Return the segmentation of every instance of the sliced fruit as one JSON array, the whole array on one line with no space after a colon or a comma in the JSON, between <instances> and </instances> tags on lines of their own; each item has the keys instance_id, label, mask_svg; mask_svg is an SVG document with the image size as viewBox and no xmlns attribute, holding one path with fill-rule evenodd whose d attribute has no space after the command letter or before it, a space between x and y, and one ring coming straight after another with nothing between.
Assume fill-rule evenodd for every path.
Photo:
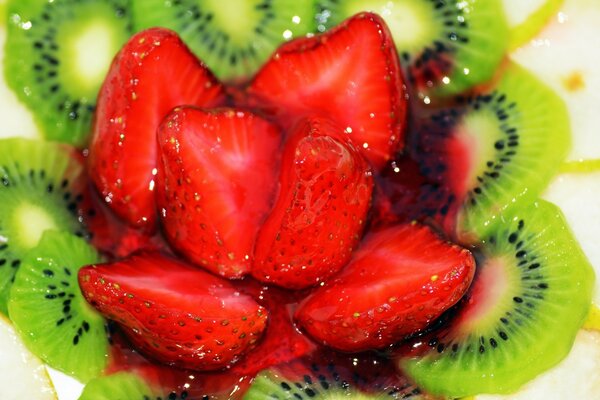
<instances>
[{"instance_id":1,"label":"sliced fruit","mask_svg":"<svg viewBox=\"0 0 600 400\"><path fill-rule=\"evenodd\" d=\"M325 118L310 118L300 121L292 131L285 145L279 179L280 189L273 208L258 233L255 250L255 261L251 273L256 279L288 288L299 289L318 284L340 270L348 261L361 238L370 204L373 184L371 170L358 151L347 138L344 130Z\"/></svg>"},{"instance_id":2,"label":"sliced fruit","mask_svg":"<svg viewBox=\"0 0 600 400\"><path fill-rule=\"evenodd\" d=\"M275 115L281 123L289 128L303 115L321 115L335 120L346 132L363 154L376 168L380 168L402 146L406 121L406 95L397 55L389 32L383 20L375 14L363 13L352 18L326 33L310 38L298 39L282 45L258 73L248 88L253 106Z\"/></svg>"},{"instance_id":3,"label":"sliced fruit","mask_svg":"<svg viewBox=\"0 0 600 400\"><path fill-rule=\"evenodd\" d=\"M578 242L582 248L596 271L596 275L600 277L600 248L597 241L600 236L600 204L598 200L600 196L600 172L586 174L561 174L556 177L544 193L544 198L556 204L562 209L569 224ZM600 307L600 283L597 279L594 292L593 300L596 305Z\"/></svg>"},{"instance_id":4,"label":"sliced fruit","mask_svg":"<svg viewBox=\"0 0 600 400\"><path fill-rule=\"evenodd\" d=\"M23 261L12 287L8 306L10 317L26 346L35 354L50 366L86 382L102 373L107 363L108 341L104 319L85 302L77 283L77 272L82 265L99 262L99 257L95 250L83 240L65 232L47 231L43 235L39 243Z\"/></svg>"},{"instance_id":5,"label":"sliced fruit","mask_svg":"<svg viewBox=\"0 0 600 400\"><path fill-rule=\"evenodd\" d=\"M40 138L41 134L35 124L31 111L23 104L18 99L16 94L10 88L4 78L4 73L0 77L0 118L3 122L0 131L0 138L18 136L28 138ZM6 15L6 1L0 0L0 48L5 49L7 30L6 24L8 19ZM0 53L0 64L4 65L5 54L3 50Z\"/></svg>"},{"instance_id":6,"label":"sliced fruit","mask_svg":"<svg viewBox=\"0 0 600 400\"><path fill-rule=\"evenodd\" d=\"M526 382L560 362L569 353L578 330L585 320L589 309L594 281L594 272L576 240L571 234L562 214L556 206L541 200L529 207L512 210L502 215L502 222L481 242L479 270L470 292L446 325L417 340L412 352L400 358L399 365L418 385L434 394L459 397L483 393L510 393L516 391Z\"/></svg>"},{"instance_id":7,"label":"sliced fruit","mask_svg":"<svg viewBox=\"0 0 600 400\"><path fill-rule=\"evenodd\" d=\"M227 281L158 253L142 253L114 263L95 265L84 268L79 272L79 280L83 294L88 302L109 318L119 323L135 346L150 357L168 364L198 370L218 370L236 362L248 351L254 347L265 328L267 320L267 311L249 296L241 294Z\"/></svg>"},{"instance_id":8,"label":"sliced fruit","mask_svg":"<svg viewBox=\"0 0 600 400\"><path fill-rule=\"evenodd\" d=\"M456 220L458 237L467 242L488 235L503 210L532 202L546 186L567 154L570 142L569 119L564 103L553 91L521 67L511 64L507 68L500 80L489 88L456 100L457 106L435 111L420 122L418 142L414 156L422 166L423 173L431 180L437 183L441 191L453 197L449 201L447 216L443 215L444 226L448 232L453 231Z\"/></svg>"},{"instance_id":9,"label":"sliced fruit","mask_svg":"<svg viewBox=\"0 0 600 400\"><path fill-rule=\"evenodd\" d=\"M230 278L239 278L249 272L253 259L254 244L259 227L270 210L275 189L281 134L277 128L265 120L249 112L232 109L218 109L207 111L186 107L176 108L163 122L158 131L159 154L159 168L157 198L163 230L172 246L190 260L214 273Z\"/></svg>"},{"instance_id":10,"label":"sliced fruit","mask_svg":"<svg viewBox=\"0 0 600 400\"><path fill-rule=\"evenodd\" d=\"M363 242L350 263L340 274L315 291L301 303L295 315L300 325L316 340L328 346L347 352L365 351L384 348L424 329L445 311L457 303L468 289L475 271L475 261L469 251L445 242L428 228L423 226L409 224L394 227L369 235Z\"/></svg>"},{"instance_id":11,"label":"sliced fruit","mask_svg":"<svg viewBox=\"0 0 600 400\"><path fill-rule=\"evenodd\" d=\"M577 336L573 347L567 358L554 368L544 373L525 385L522 389L515 393L507 396L484 395L476 396L474 400L536 400L559 399L594 399L600 392L600 333L580 331Z\"/></svg>"},{"instance_id":12,"label":"sliced fruit","mask_svg":"<svg viewBox=\"0 0 600 400\"><path fill-rule=\"evenodd\" d=\"M134 374L123 372L97 378L88 382L78 400L126 400L161 399L147 383L141 378Z\"/></svg>"},{"instance_id":13,"label":"sliced fruit","mask_svg":"<svg viewBox=\"0 0 600 400\"><path fill-rule=\"evenodd\" d=\"M71 147L64 145L17 138L0 140L0 203L2 207L0 214L0 312L6 314L9 291L17 271L22 262L23 257L37 244L45 230L50 229L64 230L80 236L86 236L86 229L80 221L81 213L80 208L84 192L83 166Z\"/></svg>"},{"instance_id":14,"label":"sliced fruit","mask_svg":"<svg viewBox=\"0 0 600 400\"><path fill-rule=\"evenodd\" d=\"M14 0L7 3L7 11L9 19L4 70L6 81L20 99L33 113L37 123L46 138L83 146L87 142L99 88L114 56L130 34L130 18L127 0L58 1L34 0Z\"/></svg>"},{"instance_id":15,"label":"sliced fruit","mask_svg":"<svg viewBox=\"0 0 600 400\"><path fill-rule=\"evenodd\" d=\"M557 13L566 0L536 0L532 1L508 0L503 0L504 8L510 28L509 49L513 50L525 44L536 36Z\"/></svg>"},{"instance_id":16,"label":"sliced fruit","mask_svg":"<svg viewBox=\"0 0 600 400\"><path fill-rule=\"evenodd\" d=\"M250 78L254 73L271 54L279 44L294 37L300 37L314 30L314 13L312 0L272 0L267 2L260 0L230 0L225 8L218 0L180 0L166 2L162 0L133 0L132 5L135 29L139 30L155 26L162 26L172 29L180 34L182 38L197 56L202 59L219 78L228 81L238 81Z\"/></svg>"},{"instance_id":17,"label":"sliced fruit","mask_svg":"<svg viewBox=\"0 0 600 400\"><path fill-rule=\"evenodd\" d=\"M322 31L361 11L369 11L379 13L389 26L402 61L408 80L420 91L430 92L432 88L438 93L447 94L456 94L492 78L506 50L508 43L508 27L500 0L475 1L439 0L318 0L318 31Z\"/></svg>"},{"instance_id":18,"label":"sliced fruit","mask_svg":"<svg viewBox=\"0 0 600 400\"><path fill-rule=\"evenodd\" d=\"M102 87L98 99L98 106L90 149L89 166L94 183L106 202L117 215L132 225L152 231L156 221L156 208L154 195L155 177L157 173L157 153L156 130L164 117L176 106L183 104L202 106L211 106L220 102L223 96L222 87L201 62L196 59L174 32L164 29L155 28L140 33L132 37L115 58Z\"/></svg>"},{"instance_id":19,"label":"sliced fruit","mask_svg":"<svg viewBox=\"0 0 600 400\"><path fill-rule=\"evenodd\" d=\"M11 324L7 319L0 315L0 350L2 357L0 360L0 384L3 389L3 392L6 396L6 390L10 391L11 398L38 400L56 400L56 394L48 375L46 369L40 360L32 354L24 345Z\"/></svg>"},{"instance_id":20,"label":"sliced fruit","mask_svg":"<svg viewBox=\"0 0 600 400\"><path fill-rule=\"evenodd\" d=\"M600 69L596 67L600 62L600 52L590 50L589 43L600 35L600 3L593 0L565 0L560 12L553 16L550 22L534 39L511 54L511 58L537 75L539 79L553 89L566 103L570 117L571 128L573 135L573 144L567 159L574 161L600 158L600 136L597 131L600 124L600 115L597 111L600 91Z\"/></svg>"},{"instance_id":21,"label":"sliced fruit","mask_svg":"<svg viewBox=\"0 0 600 400\"><path fill-rule=\"evenodd\" d=\"M363 357L359 359L348 356L338 355L333 355L328 351L320 354L273 367L260 373L254 380L252 385L245 395L243 400L284 399L353 399L357 400L410 399L426 399L421 394L419 389L410 384L404 377L398 375L391 369L387 360Z\"/></svg>"}]
</instances>

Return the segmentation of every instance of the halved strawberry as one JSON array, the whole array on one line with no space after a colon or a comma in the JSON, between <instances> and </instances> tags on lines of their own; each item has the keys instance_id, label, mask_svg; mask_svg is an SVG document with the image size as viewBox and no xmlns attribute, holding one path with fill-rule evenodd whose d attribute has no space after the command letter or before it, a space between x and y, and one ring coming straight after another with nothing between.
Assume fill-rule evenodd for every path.
<instances>
[{"instance_id":1,"label":"halved strawberry","mask_svg":"<svg viewBox=\"0 0 600 400\"><path fill-rule=\"evenodd\" d=\"M383 348L423 329L450 307L457 303L467 290L474 276L475 262L469 251L444 241L427 227L414 224L407 224L393 227L371 234L356 252L351 262L338 276L315 291L301 304L295 315L301 326L316 340L339 350L351 352Z\"/></svg>"},{"instance_id":2,"label":"halved strawberry","mask_svg":"<svg viewBox=\"0 0 600 400\"><path fill-rule=\"evenodd\" d=\"M257 237L255 251L255 260L252 271L253 276L262 281L289 288L297 289L315 285L337 272L348 262L361 237L370 203L373 186L372 172L359 152L346 137L342 129L329 120L322 118L311 118L300 121L292 131L285 145L280 174L280 190L274 206Z\"/></svg>"},{"instance_id":3,"label":"halved strawberry","mask_svg":"<svg viewBox=\"0 0 600 400\"><path fill-rule=\"evenodd\" d=\"M332 118L341 125L375 168L380 169L402 145L406 121L406 91L395 47L390 33L383 19L373 13L363 13L355 16L324 34L309 38L296 39L281 46L266 65L260 70L248 88L248 92L253 99L252 104L276 115L283 125L289 125L296 117L316 113Z\"/></svg>"},{"instance_id":4,"label":"halved strawberry","mask_svg":"<svg viewBox=\"0 0 600 400\"><path fill-rule=\"evenodd\" d=\"M115 213L130 224L152 230L156 220L156 210L153 190L157 164L156 129L160 122L173 107L183 104L203 106L212 106L221 102L224 95L223 89L210 72L188 49L174 32L160 28L154 28L142 32L132 37L115 58L99 94L90 150L89 165L94 183L104 199Z\"/></svg>"},{"instance_id":5,"label":"halved strawberry","mask_svg":"<svg viewBox=\"0 0 600 400\"><path fill-rule=\"evenodd\" d=\"M220 275L231 278L239 278L250 270L254 244L257 232L271 206L275 188L277 164L281 135L273 125L249 112L230 109L219 109L205 111L189 107L176 108L161 125L158 132L160 163L157 198L165 234L172 246L192 261Z\"/></svg>"},{"instance_id":6,"label":"halved strawberry","mask_svg":"<svg viewBox=\"0 0 600 400\"><path fill-rule=\"evenodd\" d=\"M168 364L198 370L215 370L223 368L235 362L254 346L264 331L267 321L267 311L249 296L242 294L227 281L158 253L142 253L115 263L90 266L82 268L79 273L79 282L86 300L107 317L118 322L138 349L155 359Z\"/></svg>"}]
</instances>

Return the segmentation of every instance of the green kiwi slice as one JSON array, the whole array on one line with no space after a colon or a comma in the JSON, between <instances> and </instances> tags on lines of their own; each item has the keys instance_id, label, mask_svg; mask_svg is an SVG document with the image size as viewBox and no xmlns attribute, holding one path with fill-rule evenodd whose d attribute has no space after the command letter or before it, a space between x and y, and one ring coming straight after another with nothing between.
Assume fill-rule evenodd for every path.
<instances>
[{"instance_id":1,"label":"green kiwi slice","mask_svg":"<svg viewBox=\"0 0 600 400\"><path fill-rule=\"evenodd\" d=\"M129 36L131 31L129 16L128 0L63 0L59 1L37 0L10 0L7 5L8 25L4 67L5 78L20 100L30 108L39 127L46 138L70 143L79 146L84 145L91 128L91 122L98 92L114 56Z\"/></svg>"},{"instance_id":2,"label":"green kiwi slice","mask_svg":"<svg viewBox=\"0 0 600 400\"><path fill-rule=\"evenodd\" d=\"M239 81L250 78L281 42L304 35L314 30L314 10L313 0L230 0L225 3L220 0L132 0L132 7L135 30L140 30L154 26L164 26L177 32L192 50L222 81Z\"/></svg>"},{"instance_id":3,"label":"green kiwi slice","mask_svg":"<svg viewBox=\"0 0 600 400\"><path fill-rule=\"evenodd\" d=\"M418 339L416 356L400 358L399 365L418 385L435 394L459 397L485 393L511 393L540 373L554 366L568 354L578 331L584 322L590 308L594 277L593 269L570 230L559 208L550 203L541 200L527 207L516 209L502 215L502 222L478 245L479 255L478 272L468 295L445 326L427 336Z\"/></svg>"},{"instance_id":4,"label":"green kiwi slice","mask_svg":"<svg viewBox=\"0 0 600 400\"><path fill-rule=\"evenodd\" d=\"M101 261L98 254L87 242L69 233L50 230L44 233L39 243L25 258L16 276L9 299L9 315L26 346L36 355L50 366L73 376L81 381L86 382L102 373L107 364L109 343L105 321L102 316L87 304L80 291L77 274L81 266L97 263Z\"/></svg>"},{"instance_id":5,"label":"green kiwi slice","mask_svg":"<svg viewBox=\"0 0 600 400\"><path fill-rule=\"evenodd\" d=\"M388 368L388 362L383 360L360 359L338 355L330 356L326 350L318 355L293 361L275 366L261 372L254 378L251 386L244 396L244 400L282 399L282 400L309 399L333 400L338 399L373 400L411 399L413 400L429 398L422 394L420 390L403 377L397 374L392 368Z\"/></svg>"},{"instance_id":6,"label":"green kiwi slice","mask_svg":"<svg viewBox=\"0 0 600 400\"><path fill-rule=\"evenodd\" d=\"M421 121L415 157L421 161L426 175L453 194L453 204L451 208L456 228L446 226L449 231L455 230L460 241L471 242L487 235L499 220L499 213L508 208L531 203L538 197L558 170L569 150L571 139L568 112L564 103L552 90L530 73L516 64L509 64L498 81L484 89L456 98L454 106L435 110Z\"/></svg>"},{"instance_id":7,"label":"green kiwi slice","mask_svg":"<svg viewBox=\"0 0 600 400\"><path fill-rule=\"evenodd\" d=\"M369 0L319 0L317 13L318 31L323 31L337 24L346 18L361 11L370 11L378 13L384 18L390 29L408 79L417 89L429 92L432 87L439 94L456 94L491 78L500 62L508 45L508 27L501 0Z\"/></svg>"},{"instance_id":8,"label":"green kiwi slice","mask_svg":"<svg viewBox=\"0 0 600 400\"><path fill-rule=\"evenodd\" d=\"M222 398L217 396L201 395L198 397L184 389L180 391L167 391L155 388L161 385L150 384L137 374L129 372L117 372L117 373L93 379L86 384L79 400L184 400Z\"/></svg>"},{"instance_id":9,"label":"green kiwi slice","mask_svg":"<svg viewBox=\"0 0 600 400\"><path fill-rule=\"evenodd\" d=\"M143 379L134 374L125 372L119 372L111 375L95 378L88 382L78 400L139 400L150 399L154 400L162 398L156 396L153 390L146 383Z\"/></svg>"},{"instance_id":10,"label":"green kiwi slice","mask_svg":"<svg viewBox=\"0 0 600 400\"><path fill-rule=\"evenodd\" d=\"M66 145L18 138L0 140L0 223L0 312L6 314L9 291L16 272L22 262L22 258L36 245L46 229L64 230L83 237L88 237L81 220L79 206L83 199L84 185L82 164L75 156L73 149Z\"/></svg>"}]
</instances>

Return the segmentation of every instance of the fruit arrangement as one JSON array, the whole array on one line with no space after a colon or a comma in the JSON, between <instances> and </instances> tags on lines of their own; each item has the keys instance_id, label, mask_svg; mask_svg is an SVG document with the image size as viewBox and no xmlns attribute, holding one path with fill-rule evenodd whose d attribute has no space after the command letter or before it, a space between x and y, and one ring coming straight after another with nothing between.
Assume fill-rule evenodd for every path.
<instances>
[{"instance_id":1,"label":"fruit arrangement","mask_svg":"<svg viewBox=\"0 0 600 400\"><path fill-rule=\"evenodd\" d=\"M0 311L8 316L28 349L50 366L86 384L80 399L156 399L375 398L454 399L486 393L511 393L567 356L590 308L595 273L557 206L539 198L570 151L569 110L556 92L504 54L534 28L523 25L512 35L500 1L395 1L394 18L368 11L379 6L361 1L236 1L227 12L213 1L8 0L5 72L7 83L32 110L45 140L7 139L0 141L0 198L5 205L0 220Z\"/></svg>"}]
</instances>

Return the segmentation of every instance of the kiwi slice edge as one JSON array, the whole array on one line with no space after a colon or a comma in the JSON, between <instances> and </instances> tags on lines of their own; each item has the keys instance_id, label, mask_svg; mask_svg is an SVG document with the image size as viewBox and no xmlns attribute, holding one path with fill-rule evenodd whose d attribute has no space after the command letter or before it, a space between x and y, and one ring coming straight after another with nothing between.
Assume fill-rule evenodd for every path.
<instances>
[{"instance_id":1,"label":"kiwi slice edge","mask_svg":"<svg viewBox=\"0 0 600 400\"><path fill-rule=\"evenodd\" d=\"M87 242L69 233L52 230L44 231L39 243L25 258L11 289L8 307L9 315L25 345L36 355L50 366L72 376L85 383L103 372L108 362L108 350L109 342L104 318L87 303L80 292L77 274L80 267L100 261L99 255Z\"/></svg>"},{"instance_id":2,"label":"kiwi slice edge","mask_svg":"<svg viewBox=\"0 0 600 400\"><path fill-rule=\"evenodd\" d=\"M162 26L176 31L199 59L207 65L220 80L233 82L244 81L250 78L275 50L278 45L293 38L303 36L315 30L313 0L230 0L225 8L220 0L177 0L166 2L162 0L132 0L134 28L139 31L153 26Z\"/></svg>"},{"instance_id":3,"label":"kiwi slice edge","mask_svg":"<svg viewBox=\"0 0 600 400\"><path fill-rule=\"evenodd\" d=\"M477 108L477 100L490 101L482 105L496 122L498 131L495 138L489 137L488 147L495 152L494 158L490 160L480 159L477 179L472 181L470 189L458 215L457 236L463 241L469 241L473 238L485 237L500 220L499 216L501 212L509 208L532 203L538 197L558 171L562 162L566 159L571 143L571 131L568 111L562 99L552 90L526 69L515 63L510 63L506 67L501 78L492 91L475 97L471 109Z\"/></svg>"},{"instance_id":4,"label":"kiwi slice edge","mask_svg":"<svg viewBox=\"0 0 600 400\"><path fill-rule=\"evenodd\" d=\"M87 236L86 230L80 219L80 204L83 199L83 166L69 146L60 144L20 138L0 139L0 201L3 205L0 211L0 312L6 313L9 290L23 257L37 244L44 230L49 229L64 230L83 237Z\"/></svg>"},{"instance_id":5,"label":"kiwi slice edge","mask_svg":"<svg viewBox=\"0 0 600 400\"><path fill-rule=\"evenodd\" d=\"M496 256L499 250L510 250L513 254L502 254L508 261L502 267L512 279L508 279L508 286L490 307L485 308L498 318L481 318L467 325L462 318L474 309L471 304L459 310L447 329L432 335L427 344L430 348L420 357L401 357L398 362L400 368L415 380L417 384L434 394L461 397L485 393L509 394L539 374L560 362L569 352L578 331L586 319L591 300L595 272L570 231L560 208L541 199L529 206L518 210L513 209L502 216L503 224L496 226L495 231L480 243L482 254ZM480 272L489 268L489 258L480 265ZM477 276L472 288L477 289Z\"/></svg>"},{"instance_id":6,"label":"kiwi slice edge","mask_svg":"<svg viewBox=\"0 0 600 400\"><path fill-rule=\"evenodd\" d=\"M420 0L416 1L400 0L391 1L383 0L318 0L316 9L317 29L323 31L339 23L344 19L359 11L369 11L380 13L388 24L397 45L398 52L409 81L418 85L417 89L440 96L457 94L492 78L505 53L508 43L508 24L500 0L475 1L439 0ZM424 19L435 19L429 22Z\"/></svg>"},{"instance_id":7,"label":"kiwi slice edge","mask_svg":"<svg viewBox=\"0 0 600 400\"><path fill-rule=\"evenodd\" d=\"M5 45L4 76L7 83L21 101L32 111L36 124L45 138L80 146L84 145L91 130L91 123L97 95L113 57L131 33L128 0L66 0L53 2L34 0L8 0L6 6L7 22L7 37Z\"/></svg>"}]
</instances>

